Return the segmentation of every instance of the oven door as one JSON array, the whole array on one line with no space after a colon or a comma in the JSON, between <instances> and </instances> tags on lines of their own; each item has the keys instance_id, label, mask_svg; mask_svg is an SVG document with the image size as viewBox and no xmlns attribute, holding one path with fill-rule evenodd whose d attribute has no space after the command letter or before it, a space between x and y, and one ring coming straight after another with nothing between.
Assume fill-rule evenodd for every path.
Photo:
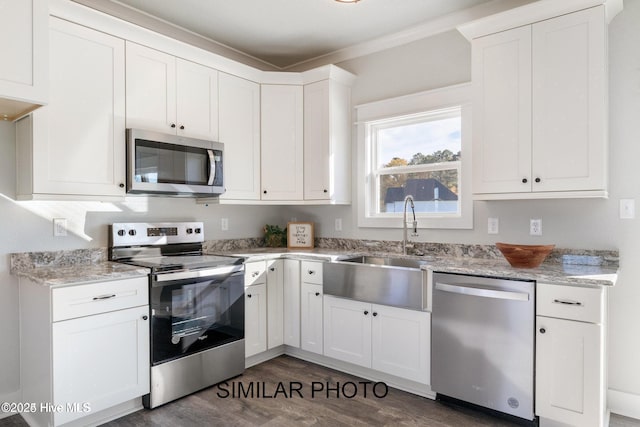
<instances>
[{"instance_id":1,"label":"oven door","mask_svg":"<svg viewBox=\"0 0 640 427\"><path fill-rule=\"evenodd\" d=\"M197 270L186 272L158 274L152 277L150 299L152 320L151 325L151 363L155 365L244 338L244 278L243 265L214 268L209 270Z\"/></svg>"},{"instance_id":2,"label":"oven door","mask_svg":"<svg viewBox=\"0 0 640 427\"><path fill-rule=\"evenodd\" d=\"M209 196L224 193L223 172L223 144L211 141L201 140L140 130L127 129L127 169L127 191L131 193L152 193L183 195L205 195Z\"/></svg>"}]
</instances>

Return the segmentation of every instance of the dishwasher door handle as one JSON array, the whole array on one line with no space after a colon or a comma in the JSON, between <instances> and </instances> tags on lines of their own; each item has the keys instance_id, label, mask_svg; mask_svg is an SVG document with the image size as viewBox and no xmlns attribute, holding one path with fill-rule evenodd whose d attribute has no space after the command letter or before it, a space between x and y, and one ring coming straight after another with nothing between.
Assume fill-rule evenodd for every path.
<instances>
[{"instance_id":1,"label":"dishwasher door handle","mask_svg":"<svg viewBox=\"0 0 640 427\"><path fill-rule=\"evenodd\" d=\"M479 287L472 287L456 284L451 284L436 282L435 289L446 292L480 297L500 299L508 300L525 301L529 301L529 294L525 292L521 292L505 291Z\"/></svg>"}]
</instances>

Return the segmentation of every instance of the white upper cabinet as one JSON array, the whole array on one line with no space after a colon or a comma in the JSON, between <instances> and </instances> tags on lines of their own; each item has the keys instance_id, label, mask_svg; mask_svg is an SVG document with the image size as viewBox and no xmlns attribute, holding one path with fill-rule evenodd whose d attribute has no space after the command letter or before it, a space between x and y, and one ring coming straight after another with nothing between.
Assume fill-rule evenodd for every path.
<instances>
[{"instance_id":1,"label":"white upper cabinet","mask_svg":"<svg viewBox=\"0 0 640 427\"><path fill-rule=\"evenodd\" d=\"M47 102L48 80L47 62L48 32L48 0L0 0L0 39L4 41L0 46L0 110L0 119L14 120Z\"/></svg>"},{"instance_id":2,"label":"white upper cabinet","mask_svg":"<svg viewBox=\"0 0 640 427\"><path fill-rule=\"evenodd\" d=\"M224 145L224 172L226 193L220 196L220 201L229 200L260 200L260 85L251 81L220 72L219 79L219 139Z\"/></svg>"},{"instance_id":3,"label":"white upper cabinet","mask_svg":"<svg viewBox=\"0 0 640 427\"><path fill-rule=\"evenodd\" d=\"M17 199L56 198L91 198L108 199L112 197L122 198L125 193L125 85L124 41L91 29L52 17L50 21L50 101L48 105L34 112L32 117L27 117L17 123Z\"/></svg>"},{"instance_id":4,"label":"white upper cabinet","mask_svg":"<svg viewBox=\"0 0 640 427\"><path fill-rule=\"evenodd\" d=\"M127 127L154 130L161 132L211 140L218 140L218 71L150 48L127 42L127 68L126 72L127 88Z\"/></svg>"},{"instance_id":5,"label":"white upper cabinet","mask_svg":"<svg viewBox=\"0 0 640 427\"><path fill-rule=\"evenodd\" d=\"M262 200L303 200L303 87L296 85L270 85L261 86L261 178Z\"/></svg>"},{"instance_id":6,"label":"white upper cabinet","mask_svg":"<svg viewBox=\"0 0 640 427\"><path fill-rule=\"evenodd\" d=\"M474 90L473 139L474 176L473 189L476 198L483 199L582 197L607 197L607 84L606 19L604 5L591 8L473 39L472 43L473 69L472 74Z\"/></svg>"},{"instance_id":7,"label":"white upper cabinet","mask_svg":"<svg viewBox=\"0 0 640 427\"><path fill-rule=\"evenodd\" d=\"M351 202L351 110L350 87L342 83L328 79L304 85L304 199L340 204L347 204Z\"/></svg>"}]
</instances>

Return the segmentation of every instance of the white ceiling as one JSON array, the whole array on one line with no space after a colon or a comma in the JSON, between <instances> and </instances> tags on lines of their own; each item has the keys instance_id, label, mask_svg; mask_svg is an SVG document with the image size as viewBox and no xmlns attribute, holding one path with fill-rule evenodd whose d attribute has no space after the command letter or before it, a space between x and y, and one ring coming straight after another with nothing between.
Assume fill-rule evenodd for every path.
<instances>
[{"instance_id":1,"label":"white ceiling","mask_svg":"<svg viewBox=\"0 0 640 427\"><path fill-rule=\"evenodd\" d=\"M431 33L441 32L467 20L508 8L517 6L532 0L362 0L357 3L341 3L330 0L74 0L124 19L166 34L184 30L235 51L274 69L286 69L375 41L382 41L381 48L389 47L389 40L407 37L408 32L415 33L431 25Z\"/></svg>"}]
</instances>

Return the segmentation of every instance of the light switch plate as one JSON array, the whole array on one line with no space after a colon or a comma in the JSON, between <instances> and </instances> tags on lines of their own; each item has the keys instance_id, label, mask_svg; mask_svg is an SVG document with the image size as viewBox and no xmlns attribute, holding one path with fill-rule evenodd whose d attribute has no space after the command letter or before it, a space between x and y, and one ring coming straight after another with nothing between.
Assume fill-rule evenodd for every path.
<instances>
[{"instance_id":1,"label":"light switch plate","mask_svg":"<svg viewBox=\"0 0 640 427\"><path fill-rule=\"evenodd\" d=\"M67 219L65 218L54 218L53 221L53 235L56 237L60 237L67 236Z\"/></svg>"},{"instance_id":2,"label":"light switch plate","mask_svg":"<svg viewBox=\"0 0 640 427\"><path fill-rule=\"evenodd\" d=\"M335 221L335 231L342 231L342 219L340 218L336 218Z\"/></svg>"},{"instance_id":3,"label":"light switch plate","mask_svg":"<svg viewBox=\"0 0 640 427\"><path fill-rule=\"evenodd\" d=\"M488 234L498 234L499 232L499 219L497 218L488 218L488 223L487 230Z\"/></svg>"},{"instance_id":4,"label":"light switch plate","mask_svg":"<svg viewBox=\"0 0 640 427\"><path fill-rule=\"evenodd\" d=\"M221 218L221 230L224 231L228 231L229 227L228 218Z\"/></svg>"},{"instance_id":5,"label":"light switch plate","mask_svg":"<svg viewBox=\"0 0 640 427\"><path fill-rule=\"evenodd\" d=\"M635 203L634 199L620 199L619 212L619 219L635 219Z\"/></svg>"}]
</instances>

